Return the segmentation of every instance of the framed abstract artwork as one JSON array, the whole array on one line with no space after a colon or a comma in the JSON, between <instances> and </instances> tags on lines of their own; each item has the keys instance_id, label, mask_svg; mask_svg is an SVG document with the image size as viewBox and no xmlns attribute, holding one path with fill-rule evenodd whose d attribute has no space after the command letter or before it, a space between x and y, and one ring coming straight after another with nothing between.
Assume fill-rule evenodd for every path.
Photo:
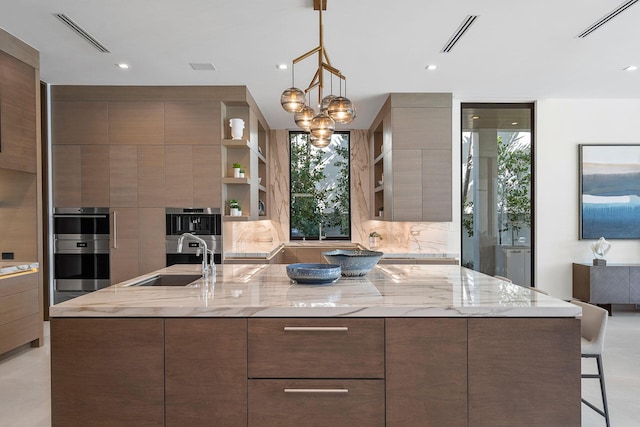
<instances>
[{"instance_id":1,"label":"framed abstract artwork","mask_svg":"<svg viewBox=\"0 0 640 427\"><path fill-rule=\"evenodd\" d=\"M608 239L640 239L640 144L600 145L579 145L580 183L580 239L597 239L601 237Z\"/></svg>"}]
</instances>

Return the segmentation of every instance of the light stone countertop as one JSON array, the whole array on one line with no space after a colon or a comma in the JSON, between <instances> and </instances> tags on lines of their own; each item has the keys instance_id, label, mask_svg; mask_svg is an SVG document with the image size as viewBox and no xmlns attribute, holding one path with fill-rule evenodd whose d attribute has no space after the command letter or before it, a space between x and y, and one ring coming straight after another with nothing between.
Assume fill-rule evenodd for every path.
<instances>
[{"instance_id":1,"label":"light stone countertop","mask_svg":"<svg viewBox=\"0 0 640 427\"><path fill-rule=\"evenodd\" d=\"M39 267L39 263L31 261L30 262L10 261L6 261L0 262L0 280L2 276L9 275L20 272L25 272L30 270L37 271Z\"/></svg>"},{"instance_id":2,"label":"light stone countertop","mask_svg":"<svg viewBox=\"0 0 640 427\"><path fill-rule=\"evenodd\" d=\"M280 244L266 252L264 251L249 250L241 252L225 252L223 257L231 259L240 259L244 258L257 259L270 259L280 250L287 247L294 248L325 248L329 250L337 248L353 247L355 249L364 249L368 250L368 248L356 243L333 241L328 242L310 241L295 241L284 244ZM448 253L414 253L386 252L382 250L384 254L382 258L387 259L458 259L460 254Z\"/></svg>"},{"instance_id":3,"label":"light stone countertop","mask_svg":"<svg viewBox=\"0 0 640 427\"><path fill-rule=\"evenodd\" d=\"M574 317L582 313L580 308L564 301L455 265L377 265L367 276L356 278L342 278L330 285L301 285L292 283L286 275L286 265L241 265L218 265L215 281L201 279L186 287L158 287L130 286L135 283L158 274L199 274L200 265L176 265L52 306L49 313L53 317Z\"/></svg>"}]
</instances>

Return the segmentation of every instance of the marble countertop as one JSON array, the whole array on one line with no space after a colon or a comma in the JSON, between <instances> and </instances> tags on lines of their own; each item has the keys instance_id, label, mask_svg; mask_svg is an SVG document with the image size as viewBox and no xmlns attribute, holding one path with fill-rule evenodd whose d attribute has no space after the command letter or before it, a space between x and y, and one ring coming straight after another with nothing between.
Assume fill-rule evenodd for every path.
<instances>
[{"instance_id":1,"label":"marble countertop","mask_svg":"<svg viewBox=\"0 0 640 427\"><path fill-rule=\"evenodd\" d=\"M27 262L13 261L0 262L0 277L20 272L24 272L32 270L34 272L38 271L39 263L31 261Z\"/></svg>"},{"instance_id":2,"label":"marble countertop","mask_svg":"<svg viewBox=\"0 0 640 427\"><path fill-rule=\"evenodd\" d=\"M185 287L148 287L131 285L159 274L199 274L200 265L176 265L52 306L49 313L53 317L575 317L581 313L580 308L567 302L454 265L377 265L366 276L357 278L341 278L333 284L321 286L293 284L286 276L286 265L244 265L219 265L215 279L201 279Z\"/></svg>"},{"instance_id":3,"label":"marble countertop","mask_svg":"<svg viewBox=\"0 0 640 427\"><path fill-rule=\"evenodd\" d=\"M278 251L285 247L298 248L325 248L328 250L335 248L353 247L355 249L369 249L356 243L332 241L328 242L308 241L304 242L300 241L295 241L284 244L280 244L275 247L268 250L249 250L241 252L224 252L224 258L248 258L269 259L275 255ZM388 259L396 258L407 259L458 259L460 254L446 253L411 253L391 252L382 250L384 253L383 258Z\"/></svg>"}]
</instances>

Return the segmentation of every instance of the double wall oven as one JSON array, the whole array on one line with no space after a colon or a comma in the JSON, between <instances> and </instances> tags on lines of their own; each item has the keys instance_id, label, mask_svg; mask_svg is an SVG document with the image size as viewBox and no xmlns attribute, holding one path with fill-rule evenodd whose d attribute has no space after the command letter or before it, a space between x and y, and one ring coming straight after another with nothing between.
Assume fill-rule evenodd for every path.
<instances>
[{"instance_id":1,"label":"double wall oven","mask_svg":"<svg viewBox=\"0 0 640 427\"><path fill-rule=\"evenodd\" d=\"M53 216L54 246L54 259L53 302L56 304L110 285L110 233L109 208L55 208Z\"/></svg>"},{"instance_id":2,"label":"double wall oven","mask_svg":"<svg viewBox=\"0 0 640 427\"><path fill-rule=\"evenodd\" d=\"M198 264L202 262L202 249L199 242L186 240L181 254L177 250L178 238L184 233L190 233L196 235L207 243L207 248L213 252L214 262L221 265L222 247L222 235L221 212L220 208L166 208L166 265L183 264ZM207 253L207 261L210 262L211 255Z\"/></svg>"}]
</instances>

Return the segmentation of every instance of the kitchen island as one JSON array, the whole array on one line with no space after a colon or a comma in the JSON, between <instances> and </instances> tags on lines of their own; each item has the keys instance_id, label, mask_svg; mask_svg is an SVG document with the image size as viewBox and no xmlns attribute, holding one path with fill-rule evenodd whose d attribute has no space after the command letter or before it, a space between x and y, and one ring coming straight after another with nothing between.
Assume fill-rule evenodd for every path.
<instances>
[{"instance_id":1,"label":"kitchen island","mask_svg":"<svg viewBox=\"0 0 640 427\"><path fill-rule=\"evenodd\" d=\"M179 287L135 286L156 274L196 274L200 266L173 266L51 307L52 415L53 426L86 425L87 420L114 425L200 425L285 426L344 425L371 426L580 425L580 307L461 267L445 265L378 265L364 278L342 278L330 286L293 285L286 276L285 265L252 265L219 265L216 277Z\"/></svg>"}]
</instances>

